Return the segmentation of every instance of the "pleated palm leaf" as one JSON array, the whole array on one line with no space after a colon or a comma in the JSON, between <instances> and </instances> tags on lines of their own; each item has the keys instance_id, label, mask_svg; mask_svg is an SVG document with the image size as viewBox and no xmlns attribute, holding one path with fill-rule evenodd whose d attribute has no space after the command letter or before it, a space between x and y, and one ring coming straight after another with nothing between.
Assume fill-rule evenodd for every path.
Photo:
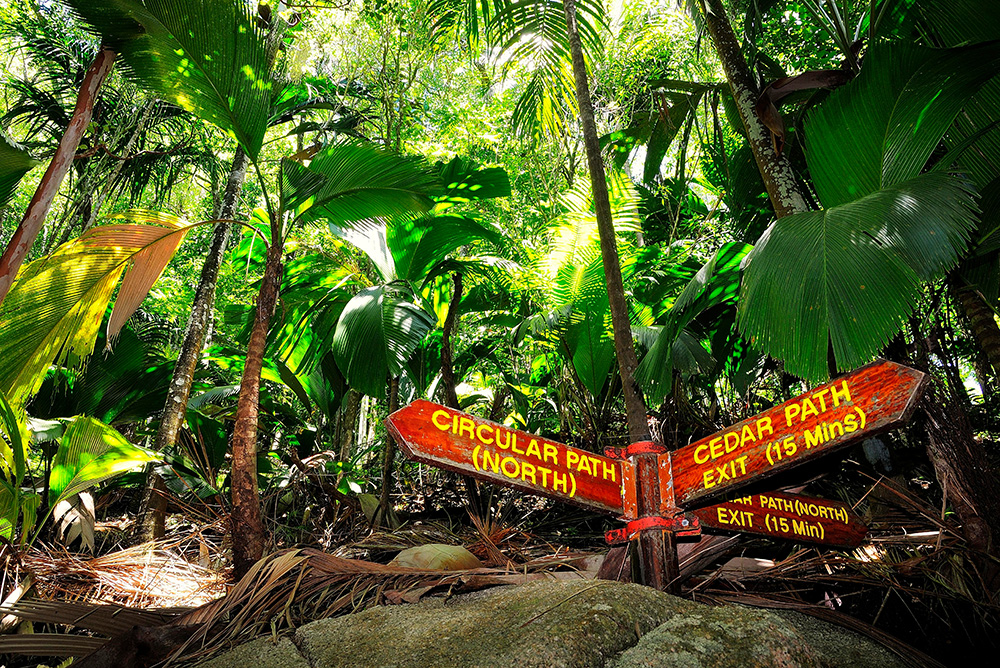
<instances>
[{"instance_id":1,"label":"pleated palm leaf","mask_svg":"<svg viewBox=\"0 0 1000 668\"><path fill-rule=\"evenodd\" d=\"M128 74L145 88L229 133L255 161L258 156L270 117L272 97L276 95L265 31L255 19L251 3L216 0L189 2L185 0L109 0L101 2L86 0L63 0L107 45L119 53Z\"/></svg>"},{"instance_id":2,"label":"pleated palm leaf","mask_svg":"<svg viewBox=\"0 0 1000 668\"><path fill-rule=\"evenodd\" d=\"M833 93L805 122L806 156L815 187L825 209L781 218L764 233L748 260L740 301L739 326L753 345L786 362L786 370L813 381L827 376L828 346L832 346L838 369L849 369L869 361L888 341L913 310L924 283L954 267L965 250L975 224L974 188L960 177L942 171L923 173L929 159L969 99L995 74L1000 57L1000 45L991 43L942 51L901 44L873 46L859 77Z\"/></svg>"},{"instance_id":3,"label":"pleated palm leaf","mask_svg":"<svg viewBox=\"0 0 1000 668\"><path fill-rule=\"evenodd\" d=\"M536 138L545 133L556 138L565 128L566 119L575 118L578 112L563 3L557 0L520 0L507 4L489 20L487 32L490 43L499 47L499 57L511 63L522 62L530 68L528 84L516 103L513 115L513 125L519 133ZM586 54L597 54L602 48L601 30L605 28L606 19L603 4L592 0L577 2L578 27Z\"/></svg>"},{"instance_id":4,"label":"pleated palm leaf","mask_svg":"<svg viewBox=\"0 0 1000 668\"><path fill-rule=\"evenodd\" d=\"M25 149L11 141L4 133L0 130L0 208L4 207L11 199L18 185L25 174L38 164Z\"/></svg>"},{"instance_id":5,"label":"pleated palm leaf","mask_svg":"<svg viewBox=\"0 0 1000 668\"><path fill-rule=\"evenodd\" d=\"M108 340L112 341L153 285L186 235L194 226L168 214L140 211L132 211L117 218L157 224L117 224L93 228L76 240L63 245L50 256L34 261L23 268L4 302L0 306L0 356L9 361L0 368L0 389L17 405L38 389L50 365L79 366L91 352L105 313L121 280L107 328Z\"/></svg>"}]
</instances>

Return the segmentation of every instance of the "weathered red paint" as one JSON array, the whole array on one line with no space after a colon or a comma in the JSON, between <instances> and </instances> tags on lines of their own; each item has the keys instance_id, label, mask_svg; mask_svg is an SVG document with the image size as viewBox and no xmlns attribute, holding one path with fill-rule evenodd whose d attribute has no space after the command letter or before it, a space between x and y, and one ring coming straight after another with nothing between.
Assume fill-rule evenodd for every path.
<instances>
[{"instance_id":1,"label":"weathered red paint","mask_svg":"<svg viewBox=\"0 0 1000 668\"><path fill-rule=\"evenodd\" d=\"M596 510L617 514L622 514L622 464L606 457L513 429L424 400L417 400L386 418L387 428L406 455L414 460L523 491Z\"/></svg>"},{"instance_id":2,"label":"weathered red paint","mask_svg":"<svg viewBox=\"0 0 1000 668\"><path fill-rule=\"evenodd\" d=\"M800 542L847 548L858 547L867 534L867 527L848 505L840 502L811 497L772 492L733 499L725 503L698 509L693 512L703 526L721 530L770 536Z\"/></svg>"},{"instance_id":3,"label":"weathered red paint","mask_svg":"<svg viewBox=\"0 0 1000 668\"><path fill-rule=\"evenodd\" d=\"M926 382L924 374L916 370L887 361L879 361L823 385L771 409L685 447L660 456L672 472L672 477L665 480L661 477L661 515L676 512L676 507L692 508L722 494L731 494L738 489L854 443L860 439L895 428L909 419Z\"/></svg>"}]
</instances>

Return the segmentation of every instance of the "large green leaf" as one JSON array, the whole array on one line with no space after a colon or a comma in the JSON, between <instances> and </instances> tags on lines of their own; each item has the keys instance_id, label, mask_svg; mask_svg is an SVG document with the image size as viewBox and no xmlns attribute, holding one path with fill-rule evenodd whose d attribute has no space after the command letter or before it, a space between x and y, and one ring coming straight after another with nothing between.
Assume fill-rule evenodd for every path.
<instances>
[{"instance_id":1,"label":"large green leaf","mask_svg":"<svg viewBox=\"0 0 1000 668\"><path fill-rule=\"evenodd\" d=\"M347 304L339 320L333 342L333 350L336 362L352 388L374 397L384 397L387 377L401 375L405 365L424 337L434 325L433 319L409 300L410 294L392 284L363 289Z\"/></svg>"},{"instance_id":2,"label":"large green leaf","mask_svg":"<svg viewBox=\"0 0 1000 668\"><path fill-rule=\"evenodd\" d=\"M815 187L824 206L828 208L847 203L917 176L967 101L997 72L1000 61L1000 43L993 42L967 47L943 50L928 49L897 42L873 47L859 76L851 83L838 89L806 120L806 156Z\"/></svg>"},{"instance_id":3,"label":"large green leaf","mask_svg":"<svg viewBox=\"0 0 1000 668\"><path fill-rule=\"evenodd\" d=\"M6 361L0 368L0 388L15 405L36 391L50 364L78 365L91 353L103 318L120 278L125 276L111 322L124 322L163 270L177 246L192 227L173 217L158 216L163 225L109 225L93 228L77 239L61 246L50 256L31 262L23 268L0 308L0 358ZM152 214L136 213L137 218L150 221ZM109 339L116 333L109 330Z\"/></svg>"},{"instance_id":4,"label":"large green leaf","mask_svg":"<svg viewBox=\"0 0 1000 668\"><path fill-rule=\"evenodd\" d=\"M573 368L581 382L594 397L598 397L607 380L615 359L614 341L609 334L605 316L607 309L603 312L586 311L577 321L569 323L566 333L566 343L570 350Z\"/></svg>"},{"instance_id":5,"label":"large green leaf","mask_svg":"<svg viewBox=\"0 0 1000 668\"><path fill-rule=\"evenodd\" d=\"M282 160L282 176L281 185L283 208L304 221L326 219L333 225L425 212L434 204L430 195L439 185L438 179L419 158L398 156L369 143L350 141L329 145L315 155L307 167L289 159Z\"/></svg>"},{"instance_id":6,"label":"large green leaf","mask_svg":"<svg viewBox=\"0 0 1000 668\"><path fill-rule=\"evenodd\" d=\"M63 0L112 48L120 54L129 73L142 85L167 100L229 132L252 158L256 159L261 148L270 113L273 84L265 33L255 20L253 3L230 0L115 0Z\"/></svg>"},{"instance_id":7,"label":"large green leaf","mask_svg":"<svg viewBox=\"0 0 1000 668\"><path fill-rule=\"evenodd\" d=\"M507 172L501 167L484 167L466 158L457 156L450 161L437 163L434 167L439 173L439 178L444 187L443 193L434 195L437 202L459 203L511 196L511 186Z\"/></svg>"},{"instance_id":8,"label":"large green leaf","mask_svg":"<svg viewBox=\"0 0 1000 668\"><path fill-rule=\"evenodd\" d=\"M427 216L415 219L407 218L394 221L387 228L386 243L393 257L396 278L420 284L431 277L431 270L457 249L481 239L500 244L502 238L497 230L472 217L444 215L440 216Z\"/></svg>"},{"instance_id":9,"label":"large green leaf","mask_svg":"<svg viewBox=\"0 0 1000 668\"><path fill-rule=\"evenodd\" d=\"M34 166L39 162L31 158L26 150L10 141L4 132L0 129L0 208L5 207L13 195L21 179Z\"/></svg>"},{"instance_id":10,"label":"large green leaf","mask_svg":"<svg viewBox=\"0 0 1000 668\"><path fill-rule=\"evenodd\" d=\"M975 203L969 184L939 172L931 172L871 194L859 200L823 211L806 212L780 219L767 230L748 259L740 302L739 325L755 347L785 361L787 371L812 381L826 378L828 345L831 341L839 369L850 369L870 361L905 321L920 295L922 282L952 267L964 251L974 224Z\"/></svg>"},{"instance_id":11,"label":"large green leaf","mask_svg":"<svg viewBox=\"0 0 1000 668\"><path fill-rule=\"evenodd\" d=\"M155 454L131 444L121 434L111 427L89 417L77 416L70 421L60 441L58 449L52 463L52 469L49 480L49 488L53 506L110 478L157 460Z\"/></svg>"},{"instance_id":12,"label":"large green leaf","mask_svg":"<svg viewBox=\"0 0 1000 668\"><path fill-rule=\"evenodd\" d=\"M677 296L648 346L649 350L637 368L635 376L651 402L661 401L672 388L674 368L689 374L692 369L707 370L712 366L708 361L711 357L701 344L685 328L704 311L720 305L735 303L742 275L742 262L752 249L749 245L732 241L723 245L695 274Z\"/></svg>"}]
</instances>

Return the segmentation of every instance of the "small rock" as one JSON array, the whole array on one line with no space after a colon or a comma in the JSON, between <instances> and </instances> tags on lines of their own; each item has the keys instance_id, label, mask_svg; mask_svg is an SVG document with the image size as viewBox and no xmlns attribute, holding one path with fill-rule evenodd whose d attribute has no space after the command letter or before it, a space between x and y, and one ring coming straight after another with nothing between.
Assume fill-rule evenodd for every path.
<instances>
[{"instance_id":1,"label":"small rock","mask_svg":"<svg viewBox=\"0 0 1000 668\"><path fill-rule=\"evenodd\" d=\"M482 564L479 559L464 547L432 543L406 549L400 552L389 564L392 565L407 568L448 571L481 568Z\"/></svg>"}]
</instances>

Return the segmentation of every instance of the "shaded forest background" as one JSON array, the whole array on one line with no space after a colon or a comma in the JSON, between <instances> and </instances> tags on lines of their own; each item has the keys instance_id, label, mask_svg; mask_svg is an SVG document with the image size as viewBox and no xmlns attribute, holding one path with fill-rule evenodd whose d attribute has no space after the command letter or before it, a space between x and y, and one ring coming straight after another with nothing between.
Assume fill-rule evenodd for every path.
<instances>
[{"instance_id":1,"label":"shaded forest background","mask_svg":"<svg viewBox=\"0 0 1000 668\"><path fill-rule=\"evenodd\" d=\"M386 434L384 416L421 397L593 452L650 438L673 450L881 356L928 372L933 381L912 423L775 483L853 505L871 526L870 541L850 554L754 539L708 542L688 573L699 588L827 603L949 661L992 642L1000 578L1000 482L998 475L1000 336L1000 180L1000 6L985 0L692 0L681 2L406 0L258 4L229 0L4 1L0 2L0 221L5 252L0 263L0 520L7 598L29 577L61 591L40 565L61 548L107 556L152 539L237 580L265 556L296 545L378 560L415 541L465 542L489 565L524 564L548 550L595 550L615 520L500 490L404 460ZM735 551L771 564L727 579L716 568Z\"/></svg>"}]
</instances>

